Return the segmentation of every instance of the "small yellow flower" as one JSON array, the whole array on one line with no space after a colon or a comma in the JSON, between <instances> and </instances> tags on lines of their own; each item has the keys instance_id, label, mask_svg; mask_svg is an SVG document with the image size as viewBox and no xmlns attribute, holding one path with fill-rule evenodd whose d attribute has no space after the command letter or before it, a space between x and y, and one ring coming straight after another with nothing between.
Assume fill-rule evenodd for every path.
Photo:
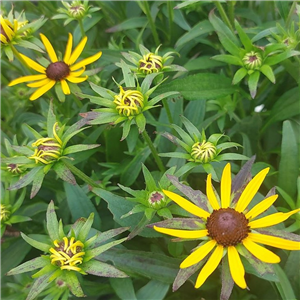
<instances>
[{"instance_id":1,"label":"small yellow flower","mask_svg":"<svg viewBox=\"0 0 300 300\"><path fill-rule=\"evenodd\" d=\"M120 85L120 93L114 97L114 101L112 101L116 104L116 108L121 116L122 115L123 115L128 117L140 114L144 106L144 98L142 93L136 90L128 90L124 91L124 90Z\"/></svg>"},{"instance_id":2,"label":"small yellow flower","mask_svg":"<svg viewBox=\"0 0 300 300\"><path fill-rule=\"evenodd\" d=\"M208 142L204 140L205 141L200 142L196 142L192 147L191 151L191 155L192 159L196 162L207 163L211 161L215 158L217 154L217 150L214 144L210 142Z\"/></svg>"},{"instance_id":3,"label":"small yellow flower","mask_svg":"<svg viewBox=\"0 0 300 300\"><path fill-rule=\"evenodd\" d=\"M61 157L62 147L62 142L60 138L58 136L56 132L56 128L58 123L56 122L53 127L53 132L54 138L41 138L32 144L32 147L37 147L33 155L28 158L33 159L34 159L37 165L40 161L44 164L49 164L57 160Z\"/></svg>"},{"instance_id":4,"label":"small yellow flower","mask_svg":"<svg viewBox=\"0 0 300 300\"><path fill-rule=\"evenodd\" d=\"M156 73L160 71L162 69L163 65L162 61L162 57L158 55L156 55L150 52L150 53L142 56L144 57L140 60L139 61L139 70L143 72L141 73L147 74Z\"/></svg>"},{"instance_id":5,"label":"small yellow flower","mask_svg":"<svg viewBox=\"0 0 300 300\"><path fill-rule=\"evenodd\" d=\"M82 264L83 260L83 256L85 255L84 248L84 244L80 241L75 241L75 239L73 236L70 240L65 236L62 241L55 240L53 243L55 247L48 250L53 254L50 255L51 263L60 267L61 270L69 270L77 271L81 273L85 274L78 265Z\"/></svg>"},{"instance_id":6,"label":"small yellow flower","mask_svg":"<svg viewBox=\"0 0 300 300\"><path fill-rule=\"evenodd\" d=\"M206 211L178 195L172 192L164 190L163 192L171 199L188 212L204 220L206 225L198 230L184 230L164 228L153 226L156 231L176 237L188 239L202 239L205 241L181 263L180 268L187 268L196 264L212 253L200 272L196 281L195 287L199 288L217 267L221 261L222 257L227 253L228 257L230 272L233 280L239 287L243 288L247 287L244 276L245 272L239 253L240 248L243 247L259 260L268 263L280 263L280 257L259 244L265 245L288 250L300 250L300 243L278 237L260 233L256 229L275 225L284 221L294 214L300 211L300 208L287 213L280 212L256 219L261 214L269 208L277 199L278 195L271 195L249 210L247 208L260 187L270 168L263 169L250 181L241 194L236 204L231 201L232 196L231 191L231 171L230 164L227 164L222 174L220 192L220 202L214 191L211 180L211 173L207 178L206 191L208 200L211 207L210 212Z\"/></svg>"},{"instance_id":7,"label":"small yellow flower","mask_svg":"<svg viewBox=\"0 0 300 300\"><path fill-rule=\"evenodd\" d=\"M9 86L13 86L20 83L31 82L27 84L28 87L37 88L37 90L31 95L30 100L36 100L52 88L56 83L60 82L63 93L66 95L71 94L69 86L66 80L73 83L80 83L86 80L89 76L80 76L84 73L86 65L91 64L101 57L102 53L101 51L92 56L75 63L85 47L87 41L87 37L84 37L74 50L72 53L73 37L69 32L69 37L66 48L65 54L63 60L58 60L57 56L52 46L47 37L42 34L40 36L50 58L51 62L46 68L28 57L20 53L21 56L31 69L41 73L37 75L30 75L21 77L14 80L9 83Z\"/></svg>"},{"instance_id":8,"label":"small yellow flower","mask_svg":"<svg viewBox=\"0 0 300 300\"><path fill-rule=\"evenodd\" d=\"M19 22L18 20L14 19L13 25L8 19L4 19L1 14L0 18L1 30L0 39L1 37L1 43L6 44L13 42L15 36L18 30L26 24L29 22L27 21Z\"/></svg>"}]
</instances>

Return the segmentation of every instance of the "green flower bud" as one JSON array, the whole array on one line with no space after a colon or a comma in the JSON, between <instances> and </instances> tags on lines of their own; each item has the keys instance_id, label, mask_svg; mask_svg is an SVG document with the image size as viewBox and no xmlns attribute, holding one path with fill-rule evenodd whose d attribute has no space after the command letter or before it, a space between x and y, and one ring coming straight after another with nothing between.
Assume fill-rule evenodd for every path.
<instances>
[{"instance_id":1,"label":"green flower bud","mask_svg":"<svg viewBox=\"0 0 300 300\"><path fill-rule=\"evenodd\" d=\"M149 195L148 202L152 208L157 209L159 209L165 206L166 205L166 201L165 196L162 192L158 191L154 191Z\"/></svg>"},{"instance_id":2,"label":"green flower bud","mask_svg":"<svg viewBox=\"0 0 300 300\"><path fill-rule=\"evenodd\" d=\"M1 222L3 222L7 221L10 217L11 214L10 207L11 209L10 205L6 205L2 204L1 204L0 208L1 206L0 216Z\"/></svg>"},{"instance_id":3,"label":"green flower bud","mask_svg":"<svg viewBox=\"0 0 300 300\"><path fill-rule=\"evenodd\" d=\"M206 142L205 140L201 142L197 142L192 146L191 153L191 157L195 162L206 163L207 163L213 160L216 156L217 149L216 148L214 144L210 142Z\"/></svg>"},{"instance_id":4,"label":"green flower bud","mask_svg":"<svg viewBox=\"0 0 300 300\"><path fill-rule=\"evenodd\" d=\"M245 67L250 70L258 69L261 67L262 63L262 59L261 55L258 52L252 51L248 53L247 53L242 60L243 60Z\"/></svg>"},{"instance_id":5,"label":"green flower bud","mask_svg":"<svg viewBox=\"0 0 300 300\"><path fill-rule=\"evenodd\" d=\"M82 1L72 1L71 4L68 4L68 12L70 16L76 19L82 19L85 15L87 11L86 12L86 7L80 2Z\"/></svg>"}]
</instances>

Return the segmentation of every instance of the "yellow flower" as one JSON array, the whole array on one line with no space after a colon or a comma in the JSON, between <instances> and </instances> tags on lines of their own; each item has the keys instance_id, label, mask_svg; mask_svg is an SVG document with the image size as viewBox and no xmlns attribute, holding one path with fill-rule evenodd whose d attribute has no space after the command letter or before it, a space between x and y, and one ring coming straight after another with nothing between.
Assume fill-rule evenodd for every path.
<instances>
[{"instance_id":1,"label":"yellow flower","mask_svg":"<svg viewBox=\"0 0 300 300\"><path fill-rule=\"evenodd\" d=\"M150 52L149 54L143 55L143 58L139 60L139 70L143 72L145 74L157 73L158 72L163 68L162 57L158 55L156 55Z\"/></svg>"},{"instance_id":2,"label":"yellow flower","mask_svg":"<svg viewBox=\"0 0 300 300\"><path fill-rule=\"evenodd\" d=\"M37 63L28 57L20 53L21 56L28 66L41 74L24 76L16 79L10 82L9 87L24 82L32 82L27 84L28 87L39 88L31 95L30 100L35 100L44 94L53 87L56 83L60 82L63 93L66 95L70 94L70 89L66 80L75 84L85 81L89 76L81 76L85 70L85 66L92 63L101 57L102 53L101 51L94 55L75 63L85 47L87 41L87 37L84 37L72 53L73 37L69 32L69 37L66 48L65 54L63 60L58 60L57 56L49 40L43 34L39 34L43 43L47 51L51 61L47 67L45 67Z\"/></svg>"},{"instance_id":3,"label":"yellow flower","mask_svg":"<svg viewBox=\"0 0 300 300\"><path fill-rule=\"evenodd\" d=\"M239 254L240 248L245 248L258 259L267 263L280 263L280 257L259 244L265 245L288 250L300 250L300 242L293 241L260 233L254 230L258 228L268 227L282 222L300 210L296 209L290 212L286 213L279 212L257 219L256 218L270 207L277 200L278 195L271 195L249 210L247 208L260 187L270 168L262 169L248 184L240 196L236 204L232 203L231 198L231 173L230 164L227 164L222 174L220 192L220 202L214 191L211 180L211 173L207 178L206 191L208 200L211 207L211 212L206 211L173 192L167 191L163 191L167 196L187 211L196 216L204 220L206 223L205 227L198 230L184 230L164 228L153 226L156 231L176 237L190 239L201 239L205 240L200 246L181 263L180 268L187 268L198 263L212 252L206 263L200 272L196 281L195 287L198 288L202 285L219 264L223 256L227 253L228 257L230 271L232 278L237 285L242 288L247 287L244 277L245 271Z\"/></svg>"},{"instance_id":4,"label":"yellow flower","mask_svg":"<svg viewBox=\"0 0 300 300\"><path fill-rule=\"evenodd\" d=\"M14 37L19 29L25 25L28 21L19 22L18 20L14 19L13 22L14 20L13 25L8 19L4 19L1 14L0 18L1 30L0 39L1 37L1 43L6 44L7 44L13 41Z\"/></svg>"}]
</instances>

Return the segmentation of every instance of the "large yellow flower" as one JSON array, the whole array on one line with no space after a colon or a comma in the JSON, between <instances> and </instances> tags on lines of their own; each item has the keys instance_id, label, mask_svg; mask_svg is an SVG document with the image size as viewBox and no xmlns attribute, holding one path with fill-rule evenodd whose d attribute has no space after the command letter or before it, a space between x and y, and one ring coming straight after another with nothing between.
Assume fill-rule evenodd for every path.
<instances>
[{"instance_id":1,"label":"large yellow flower","mask_svg":"<svg viewBox=\"0 0 300 300\"><path fill-rule=\"evenodd\" d=\"M300 211L300 209L296 209L290 212L286 213L279 212L257 219L256 218L270 207L279 195L273 195L266 198L249 210L247 208L260 187L270 168L263 169L247 184L235 205L232 200L231 183L231 171L230 164L227 164L222 174L220 190L220 201L213 188L211 180L211 174L208 175L206 187L207 197L211 208L209 212L199 207L175 193L168 191L163 191L166 195L184 209L194 215L204 220L205 227L194 230L186 230L165 228L154 226L156 231L176 237L188 239L201 239L206 240L180 264L180 268L187 268L198 263L206 257L212 252L206 263L199 273L194 287L198 288L202 285L219 264L223 256L227 253L230 271L232 278L236 284L242 288L247 287L244 277L245 271L239 253L243 252L241 248L245 248L258 259L267 263L279 263L281 259L277 255L259 244L261 244L288 250L300 250L300 242L289 240L274 236L259 233L255 229L267 227L277 224L284 221L292 215Z\"/></svg>"},{"instance_id":2,"label":"large yellow flower","mask_svg":"<svg viewBox=\"0 0 300 300\"><path fill-rule=\"evenodd\" d=\"M32 82L26 85L30 87L37 88L37 90L31 95L30 100L35 100L44 94L53 87L56 83L60 83L63 93L66 95L70 94L70 89L66 80L75 84L85 81L89 76L81 76L85 70L85 66L92 63L101 57L102 53L101 51L94 55L75 63L85 47L87 41L87 37L84 37L72 53L73 37L69 32L69 37L66 48L65 54L63 60L58 60L57 56L49 40L43 34L39 34L43 43L47 51L51 61L47 67L45 67L34 61L28 57L20 53L21 56L30 68L42 74L24 76L16 79L10 82L9 87L24 82Z\"/></svg>"}]
</instances>

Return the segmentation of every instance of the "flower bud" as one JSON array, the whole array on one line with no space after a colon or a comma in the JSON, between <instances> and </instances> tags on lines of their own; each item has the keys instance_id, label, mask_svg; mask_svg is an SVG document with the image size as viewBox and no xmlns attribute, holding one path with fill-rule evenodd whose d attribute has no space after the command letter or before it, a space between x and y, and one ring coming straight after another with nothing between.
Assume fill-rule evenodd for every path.
<instances>
[{"instance_id":1,"label":"flower bud","mask_svg":"<svg viewBox=\"0 0 300 300\"><path fill-rule=\"evenodd\" d=\"M126 117L137 115L141 113L144 106L144 98L142 93L136 90L128 90L124 91L122 87L120 85L120 93L114 97L114 101L113 101L116 105L116 110L117 108L119 114L121 115L128 116Z\"/></svg>"},{"instance_id":2,"label":"flower bud","mask_svg":"<svg viewBox=\"0 0 300 300\"><path fill-rule=\"evenodd\" d=\"M7 171L11 173L13 174L11 175L17 175L21 174L25 171L24 168L23 169L20 165L12 163L11 164L7 164Z\"/></svg>"},{"instance_id":3,"label":"flower bud","mask_svg":"<svg viewBox=\"0 0 300 300\"><path fill-rule=\"evenodd\" d=\"M80 2L82 1L72 1L71 4L68 4L68 12L70 16L76 19L82 19L85 15L87 11L86 12L86 7Z\"/></svg>"},{"instance_id":4,"label":"flower bud","mask_svg":"<svg viewBox=\"0 0 300 300\"><path fill-rule=\"evenodd\" d=\"M7 221L10 217L11 213L10 209L10 205L6 205L2 204L1 204L0 208L1 206L0 216L1 222L3 222Z\"/></svg>"},{"instance_id":5,"label":"flower bud","mask_svg":"<svg viewBox=\"0 0 300 300\"><path fill-rule=\"evenodd\" d=\"M247 53L242 60L243 60L245 67L251 70L258 69L262 64L262 59L261 55L258 52L252 51L248 53Z\"/></svg>"},{"instance_id":6,"label":"flower bud","mask_svg":"<svg viewBox=\"0 0 300 300\"><path fill-rule=\"evenodd\" d=\"M191 157L195 162L206 163L207 163L213 160L216 156L216 150L217 150L214 144L210 142L206 142L205 140L201 142L197 142L192 146L191 153Z\"/></svg>"},{"instance_id":7,"label":"flower bud","mask_svg":"<svg viewBox=\"0 0 300 300\"><path fill-rule=\"evenodd\" d=\"M162 57L154 54L153 53L149 53L145 55L144 55L142 59L140 60L139 61L139 71L140 71L145 74L147 74L156 73L160 71L163 66L162 59Z\"/></svg>"},{"instance_id":8,"label":"flower bud","mask_svg":"<svg viewBox=\"0 0 300 300\"><path fill-rule=\"evenodd\" d=\"M158 209L166 205L166 201L165 197L163 193L159 191L154 191L149 195L148 202L152 208Z\"/></svg>"}]
</instances>

